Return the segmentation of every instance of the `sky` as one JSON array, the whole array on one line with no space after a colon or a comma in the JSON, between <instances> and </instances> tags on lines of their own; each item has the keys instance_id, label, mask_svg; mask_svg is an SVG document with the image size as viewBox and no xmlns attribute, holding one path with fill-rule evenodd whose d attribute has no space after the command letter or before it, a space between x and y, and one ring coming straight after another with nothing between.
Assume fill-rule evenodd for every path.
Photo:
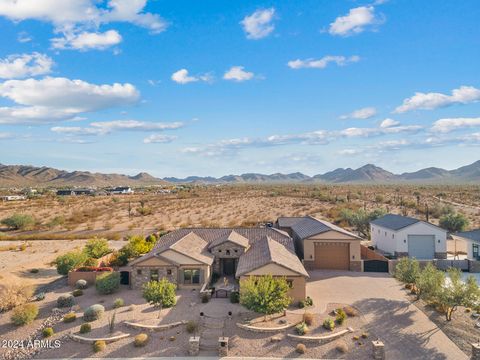
<instances>
[{"instance_id":1,"label":"sky","mask_svg":"<svg viewBox=\"0 0 480 360\"><path fill-rule=\"evenodd\" d=\"M302 172L312 176L341 167L356 168L370 162L397 173L433 166L454 169L480 159L480 5L477 0L445 1L383 0L364 1L290 0L274 1L230 0L0 0L0 164L19 164L132 175L144 171L156 176L218 176L250 172L271 173Z\"/></svg>"}]
</instances>

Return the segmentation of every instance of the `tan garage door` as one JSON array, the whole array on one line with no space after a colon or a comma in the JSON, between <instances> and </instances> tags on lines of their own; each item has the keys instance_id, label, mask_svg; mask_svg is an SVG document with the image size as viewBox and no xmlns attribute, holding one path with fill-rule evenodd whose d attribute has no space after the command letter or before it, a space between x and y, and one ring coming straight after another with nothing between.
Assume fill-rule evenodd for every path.
<instances>
[{"instance_id":1,"label":"tan garage door","mask_svg":"<svg viewBox=\"0 0 480 360\"><path fill-rule=\"evenodd\" d=\"M349 243L341 242L320 242L315 244L315 268L320 269L330 269L345 270L349 270Z\"/></svg>"}]
</instances>

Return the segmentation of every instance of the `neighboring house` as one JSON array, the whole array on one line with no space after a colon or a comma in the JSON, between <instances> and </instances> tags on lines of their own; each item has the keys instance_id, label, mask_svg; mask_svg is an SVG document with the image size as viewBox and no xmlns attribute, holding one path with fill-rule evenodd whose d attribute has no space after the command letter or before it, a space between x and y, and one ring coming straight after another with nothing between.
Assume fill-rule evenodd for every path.
<instances>
[{"instance_id":1,"label":"neighboring house","mask_svg":"<svg viewBox=\"0 0 480 360\"><path fill-rule=\"evenodd\" d=\"M466 245L467 259L476 260L480 260L480 229L475 230L452 234L452 237L456 243L459 241Z\"/></svg>"},{"instance_id":2,"label":"neighboring house","mask_svg":"<svg viewBox=\"0 0 480 360\"><path fill-rule=\"evenodd\" d=\"M413 218L394 214L388 214L371 222L370 221L371 233L371 238L373 245L383 252L393 254L399 257L405 256L412 257L419 259L447 259L447 243L446 245L447 231L439 227L430 223Z\"/></svg>"},{"instance_id":3,"label":"neighboring house","mask_svg":"<svg viewBox=\"0 0 480 360\"><path fill-rule=\"evenodd\" d=\"M343 270L362 271L362 265L360 247L361 238L356 235L337 226L329 222L310 216L303 217L282 217L277 220L275 227L288 233L294 239L297 252L307 269L330 269Z\"/></svg>"},{"instance_id":4,"label":"neighboring house","mask_svg":"<svg viewBox=\"0 0 480 360\"><path fill-rule=\"evenodd\" d=\"M95 194L95 191L92 189L65 189L63 190L58 190L56 193L57 196L66 196L85 195L89 195L91 196Z\"/></svg>"},{"instance_id":5,"label":"neighboring house","mask_svg":"<svg viewBox=\"0 0 480 360\"><path fill-rule=\"evenodd\" d=\"M8 196L3 196L0 198L4 201L20 201L28 199L25 197L27 196L19 195L6 195Z\"/></svg>"},{"instance_id":6,"label":"neighboring house","mask_svg":"<svg viewBox=\"0 0 480 360\"><path fill-rule=\"evenodd\" d=\"M135 192L129 187L116 187L112 189L107 189L106 192L113 195L118 194L132 194Z\"/></svg>"},{"instance_id":7,"label":"neighboring house","mask_svg":"<svg viewBox=\"0 0 480 360\"><path fill-rule=\"evenodd\" d=\"M295 301L303 300L306 296L306 280L308 274L296 254L293 239L287 234L279 230L270 228L195 228L175 230L161 237L151 252L131 262L131 282L133 287L138 289L146 282L159 279L164 277L177 284L179 288L200 289L209 283L213 273L223 276L233 276L238 279L242 279L248 276L270 275L275 276L285 276L291 286L290 295Z\"/></svg>"}]
</instances>

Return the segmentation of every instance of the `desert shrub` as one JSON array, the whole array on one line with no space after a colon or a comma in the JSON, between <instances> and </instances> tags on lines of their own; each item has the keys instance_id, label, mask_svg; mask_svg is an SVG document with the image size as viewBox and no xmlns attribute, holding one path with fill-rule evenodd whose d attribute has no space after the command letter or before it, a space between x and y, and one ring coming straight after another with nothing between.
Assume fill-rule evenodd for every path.
<instances>
[{"instance_id":1,"label":"desert shrub","mask_svg":"<svg viewBox=\"0 0 480 360\"><path fill-rule=\"evenodd\" d=\"M98 265L98 259L92 258L93 257L88 257L83 263L84 266L95 267Z\"/></svg>"},{"instance_id":2,"label":"desert shrub","mask_svg":"<svg viewBox=\"0 0 480 360\"><path fill-rule=\"evenodd\" d=\"M75 297L82 296L83 294L83 290L79 289L75 289L74 291L73 289L72 295Z\"/></svg>"},{"instance_id":3,"label":"desert shrub","mask_svg":"<svg viewBox=\"0 0 480 360\"><path fill-rule=\"evenodd\" d=\"M147 242L144 237L139 235L135 235L128 238L128 244L124 246L123 251L129 255L129 257L137 257L143 254L145 254L152 250L155 243Z\"/></svg>"},{"instance_id":4,"label":"desert shrub","mask_svg":"<svg viewBox=\"0 0 480 360\"><path fill-rule=\"evenodd\" d=\"M149 339L148 335L144 333L143 333L136 335L134 341L134 346L137 347L142 347L146 345Z\"/></svg>"},{"instance_id":5,"label":"desert shrub","mask_svg":"<svg viewBox=\"0 0 480 360\"><path fill-rule=\"evenodd\" d=\"M395 277L400 281L404 283L408 283L415 284L417 280L420 273L420 268L418 260L414 259L411 259L407 257L402 257L398 262L395 268Z\"/></svg>"},{"instance_id":6,"label":"desert shrub","mask_svg":"<svg viewBox=\"0 0 480 360\"><path fill-rule=\"evenodd\" d=\"M43 292L38 293L35 297L36 302L37 301L41 301L45 299L45 293Z\"/></svg>"},{"instance_id":7,"label":"desert shrub","mask_svg":"<svg viewBox=\"0 0 480 360\"><path fill-rule=\"evenodd\" d=\"M104 350L105 348L106 350L106 342L102 340L97 340L93 345L93 351L95 352L99 352Z\"/></svg>"},{"instance_id":8,"label":"desert shrub","mask_svg":"<svg viewBox=\"0 0 480 360\"><path fill-rule=\"evenodd\" d=\"M300 324L296 325L295 329L298 335L304 335L308 333L309 329L306 323L307 322L301 322Z\"/></svg>"},{"instance_id":9,"label":"desert shrub","mask_svg":"<svg viewBox=\"0 0 480 360\"><path fill-rule=\"evenodd\" d=\"M84 334L85 333L89 333L91 330L91 324L87 323L83 323L80 328L80 333Z\"/></svg>"},{"instance_id":10,"label":"desert shrub","mask_svg":"<svg viewBox=\"0 0 480 360\"><path fill-rule=\"evenodd\" d=\"M83 279L80 279L76 281L75 286L78 289L87 289L88 285L87 281Z\"/></svg>"},{"instance_id":11,"label":"desert shrub","mask_svg":"<svg viewBox=\"0 0 480 360\"><path fill-rule=\"evenodd\" d=\"M305 306L313 306L313 299L311 297L307 296L305 300Z\"/></svg>"},{"instance_id":12,"label":"desert shrub","mask_svg":"<svg viewBox=\"0 0 480 360\"><path fill-rule=\"evenodd\" d=\"M336 320L337 324L341 325L345 322L347 315L343 309L339 308L338 310L337 308Z\"/></svg>"},{"instance_id":13,"label":"desert shrub","mask_svg":"<svg viewBox=\"0 0 480 360\"><path fill-rule=\"evenodd\" d=\"M94 321L100 318L101 318L105 311L105 307L99 304L94 304L89 307L84 311L84 315L83 316L84 320L89 322Z\"/></svg>"},{"instance_id":14,"label":"desert shrub","mask_svg":"<svg viewBox=\"0 0 480 360\"><path fill-rule=\"evenodd\" d=\"M24 304L15 308L14 309L11 318L12 323L19 326L28 324L32 322L38 315L39 310L37 304Z\"/></svg>"},{"instance_id":15,"label":"desert shrub","mask_svg":"<svg viewBox=\"0 0 480 360\"><path fill-rule=\"evenodd\" d=\"M70 312L66 314L65 314L63 318L63 322L66 323L74 322L76 319L76 313L74 312Z\"/></svg>"},{"instance_id":16,"label":"desert shrub","mask_svg":"<svg viewBox=\"0 0 480 360\"><path fill-rule=\"evenodd\" d=\"M43 329L42 332L43 337L48 338L46 337L51 337L54 333L54 332L53 328L49 327L47 327Z\"/></svg>"},{"instance_id":17,"label":"desert shrub","mask_svg":"<svg viewBox=\"0 0 480 360\"><path fill-rule=\"evenodd\" d=\"M443 228L452 233L453 233L465 230L465 229L469 224L469 220L462 214L453 212L442 216L439 221L439 225Z\"/></svg>"},{"instance_id":18,"label":"desert shrub","mask_svg":"<svg viewBox=\"0 0 480 360\"><path fill-rule=\"evenodd\" d=\"M5 285L0 285L0 312L4 312L12 309L16 307L24 304L30 300L33 295L34 290L31 286L27 285L20 284L14 283L10 283Z\"/></svg>"},{"instance_id":19,"label":"desert shrub","mask_svg":"<svg viewBox=\"0 0 480 360\"><path fill-rule=\"evenodd\" d=\"M314 314L309 312L305 312L303 315L303 322L305 322L308 326L312 326L314 323Z\"/></svg>"},{"instance_id":20,"label":"desert shrub","mask_svg":"<svg viewBox=\"0 0 480 360\"><path fill-rule=\"evenodd\" d=\"M323 323L323 327L328 330L333 331L335 327L335 321L334 323L333 319L329 318L330 319L326 319Z\"/></svg>"},{"instance_id":21,"label":"desert shrub","mask_svg":"<svg viewBox=\"0 0 480 360\"><path fill-rule=\"evenodd\" d=\"M347 316L352 317L358 316L358 310L351 306L345 306L343 309Z\"/></svg>"},{"instance_id":22,"label":"desert shrub","mask_svg":"<svg viewBox=\"0 0 480 360\"><path fill-rule=\"evenodd\" d=\"M159 281L152 281L148 282L143 285L143 296L146 301L155 306L160 306L168 308L174 306L176 303L176 285L172 283L165 278L163 278Z\"/></svg>"},{"instance_id":23,"label":"desert shrub","mask_svg":"<svg viewBox=\"0 0 480 360\"><path fill-rule=\"evenodd\" d=\"M57 272L62 275L67 275L69 271L70 271L83 264L87 258L85 254L79 251L73 251L57 257L53 262L56 266Z\"/></svg>"},{"instance_id":24,"label":"desert shrub","mask_svg":"<svg viewBox=\"0 0 480 360\"><path fill-rule=\"evenodd\" d=\"M124 306L124 300L122 298L118 298L114 300L113 307L115 308L119 308L123 306Z\"/></svg>"},{"instance_id":25,"label":"desert shrub","mask_svg":"<svg viewBox=\"0 0 480 360\"><path fill-rule=\"evenodd\" d=\"M298 306L300 309L305 308L306 305L304 300L300 300L298 303Z\"/></svg>"},{"instance_id":26,"label":"desert shrub","mask_svg":"<svg viewBox=\"0 0 480 360\"><path fill-rule=\"evenodd\" d=\"M197 331L198 326L196 322L191 320L192 321L188 321L186 325L186 329L188 333L195 333L193 332Z\"/></svg>"},{"instance_id":27,"label":"desert shrub","mask_svg":"<svg viewBox=\"0 0 480 360\"><path fill-rule=\"evenodd\" d=\"M35 220L31 215L23 214L13 214L12 216L5 218L0 221L0 223L8 227L9 228L16 230L23 230L31 228L35 225Z\"/></svg>"},{"instance_id":28,"label":"desert shrub","mask_svg":"<svg viewBox=\"0 0 480 360\"><path fill-rule=\"evenodd\" d=\"M304 344L300 343L296 345L296 352L300 354L304 354L306 351L306 346Z\"/></svg>"},{"instance_id":29,"label":"desert shrub","mask_svg":"<svg viewBox=\"0 0 480 360\"><path fill-rule=\"evenodd\" d=\"M102 238L95 238L88 240L88 241L85 245L83 251L85 253L87 257L95 259L98 259L112 251L109 246L107 240Z\"/></svg>"},{"instance_id":30,"label":"desert shrub","mask_svg":"<svg viewBox=\"0 0 480 360\"><path fill-rule=\"evenodd\" d=\"M74 299L73 295L62 295L57 298L57 306L61 308L66 307L70 307L74 305Z\"/></svg>"},{"instance_id":31,"label":"desert shrub","mask_svg":"<svg viewBox=\"0 0 480 360\"><path fill-rule=\"evenodd\" d=\"M202 304L203 303L208 303L210 299L209 295L207 293L203 293L201 297Z\"/></svg>"},{"instance_id":32,"label":"desert shrub","mask_svg":"<svg viewBox=\"0 0 480 360\"><path fill-rule=\"evenodd\" d=\"M114 292L119 288L120 284L120 273L116 272L110 272L108 273L104 273L97 277L96 280L96 288L98 293L103 294L110 294Z\"/></svg>"},{"instance_id":33,"label":"desert shrub","mask_svg":"<svg viewBox=\"0 0 480 360\"><path fill-rule=\"evenodd\" d=\"M230 294L230 302L233 303L239 303L240 299L240 295L238 291L232 291Z\"/></svg>"},{"instance_id":34,"label":"desert shrub","mask_svg":"<svg viewBox=\"0 0 480 360\"><path fill-rule=\"evenodd\" d=\"M336 345L335 347L338 352L343 353L347 353L349 349L348 350L348 345L343 341L339 341Z\"/></svg>"},{"instance_id":35,"label":"desert shrub","mask_svg":"<svg viewBox=\"0 0 480 360\"><path fill-rule=\"evenodd\" d=\"M361 209L354 211L350 209L342 209L340 216L340 220L346 222L350 226L354 228L362 237L366 238L370 238L370 222L376 219L385 215L385 210L381 209L377 209L370 212L366 212L365 210Z\"/></svg>"},{"instance_id":36,"label":"desert shrub","mask_svg":"<svg viewBox=\"0 0 480 360\"><path fill-rule=\"evenodd\" d=\"M35 268L31 269L28 271L33 274L35 274L39 273L39 269Z\"/></svg>"},{"instance_id":37,"label":"desert shrub","mask_svg":"<svg viewBox=\"0 0 480 360\"><path fill-rule=\"evenodd\" d=\"M364 339L368 338L368 333L363 333L362 332L361 337Z\"/></svg>"}]
</instances>

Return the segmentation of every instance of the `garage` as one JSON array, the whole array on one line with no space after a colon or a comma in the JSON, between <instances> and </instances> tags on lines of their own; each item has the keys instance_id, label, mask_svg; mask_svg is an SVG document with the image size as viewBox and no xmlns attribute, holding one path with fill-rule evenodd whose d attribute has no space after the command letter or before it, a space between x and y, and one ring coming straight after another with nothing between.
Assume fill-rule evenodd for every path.
<instances>
[{"instance_id":1,"label":"garage","mask_svg":"<svg viewBox=\"0 0 480 360\"><path fill-rule=\"evenodd\" d=\"M409 257L413 257L417 259L435 259L435 235L408 235L408 251Z\"/></svg>"},{"instance_id":2,"label":"garage","mask_svg":"<svg viewBox=\"0 0 480 360\"><path fill-rule=\"evenodd\" d=\"M315 250L314 265L316 269L326 269L345 270L349 270L350 257L349 250L349 242L315 242Z\"/></svg>"}]
</instances>

